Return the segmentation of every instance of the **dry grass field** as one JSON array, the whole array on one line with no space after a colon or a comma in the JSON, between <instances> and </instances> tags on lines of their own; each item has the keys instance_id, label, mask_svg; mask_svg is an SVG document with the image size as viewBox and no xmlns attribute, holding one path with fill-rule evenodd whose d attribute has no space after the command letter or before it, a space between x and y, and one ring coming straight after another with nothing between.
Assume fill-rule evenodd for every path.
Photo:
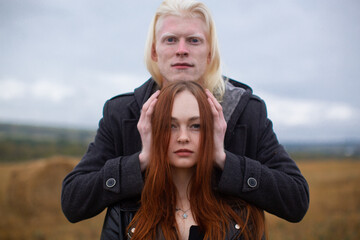
<instances>
[{"instance_id":1,"label":"dry grass field","mask_svg":"<svg viewBox=\"0 0 360 240\"><path fill-rule=\"evenodd\" d=\"M31 240L55 240L60 239L64 240L99 239L104 213L92 219L74 224L68 223L61 211L60 200L61 183L63 178L74 166L79 159L59 157L18 164L0 164L0 240L18 240L22 239ZM360 161L335 159L320 161L302 161L298 163L310 186L310 209L301 223L289 223L271 215L266 215L268 224L269 238L273 240L328 239L340 239L345 240L360 239L360 179Z\"/></svg>"},{"instance_id":2,"label":"dry grass field","mask_svg":"<svg viewBox=\"0 0 360 240\"><path fill-rule=\"evenodd\" d=\"M267 215L269 233L270 239L275 240L279 239L284 240L321 240L325 239L350 240L360 240L360 161L338 160L310 161L299 162L298 164L303 174L306 178L309 184L310 190L310 206L307 214L301 222L295 224L289 223L271 215Z\"/></svg>"}]
</instances>

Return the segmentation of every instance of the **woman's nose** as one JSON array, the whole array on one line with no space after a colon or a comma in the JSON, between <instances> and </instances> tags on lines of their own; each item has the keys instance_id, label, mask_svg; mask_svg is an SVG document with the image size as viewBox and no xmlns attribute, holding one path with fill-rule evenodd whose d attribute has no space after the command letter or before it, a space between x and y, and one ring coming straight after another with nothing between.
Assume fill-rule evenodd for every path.
<instances>
[{"instance_id":1,"label":"woman's nose","mask_svg":"<svg viewBox=\"0 0 360 240\"><path fill-rule=\"evenodd\" d=\"M186 143L190 141L189 134L188 136L187 130L180 130L179 135L177 139L178 142L181 143Z\"/></svg>"}]
</instances>

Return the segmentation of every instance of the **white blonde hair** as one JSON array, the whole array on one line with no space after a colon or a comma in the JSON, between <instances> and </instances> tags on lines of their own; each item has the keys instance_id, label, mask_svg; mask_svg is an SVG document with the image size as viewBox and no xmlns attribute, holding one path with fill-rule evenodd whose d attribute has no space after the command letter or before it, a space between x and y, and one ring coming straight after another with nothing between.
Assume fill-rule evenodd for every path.
<instances>
[{"instance_id":1,"label":"white blonde hair","mask_svg":"<svg viewBox=\"0 0 360 240\"><path fill-rule=\"evenodd\" d=\"M158 67L157 62L153 61L152 57L152 51L155 46L156 38L156 28L160 18L167 16L196 17L201 18L205 23L207 27L208 39L210 46L210 59L203 77L205 87L211 91L218 100L221 100L225 91L225 86L221 71L221 66L219 49L215 25L211 15L210 11L203 3L192 0L164 0L158 8L150 25L145 48L145 62L148 70L159 86L162 87L163 79Z\"/></svg>"}]
</instances>

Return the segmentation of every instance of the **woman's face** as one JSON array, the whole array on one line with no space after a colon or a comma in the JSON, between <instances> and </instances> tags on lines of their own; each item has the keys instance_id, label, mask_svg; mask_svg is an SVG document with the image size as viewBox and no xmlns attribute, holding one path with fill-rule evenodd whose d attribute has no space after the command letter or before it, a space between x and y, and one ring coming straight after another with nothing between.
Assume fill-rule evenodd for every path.
<instances>
[{"instance_id":1,"label":"woman's face","mask_svg":"<svg viewBox=\"0 0 360 240\"><path fill-rule=\"evenodd\" d=\"M198 102L193 94L186 90L179 93L175 96L171 115L172 118L171 123L171 134L168 152L169 161L171 166L177 168L190 168L195 166L197 162L198 152L200 137L200 116Z\"/></svg>"}]
</instances>

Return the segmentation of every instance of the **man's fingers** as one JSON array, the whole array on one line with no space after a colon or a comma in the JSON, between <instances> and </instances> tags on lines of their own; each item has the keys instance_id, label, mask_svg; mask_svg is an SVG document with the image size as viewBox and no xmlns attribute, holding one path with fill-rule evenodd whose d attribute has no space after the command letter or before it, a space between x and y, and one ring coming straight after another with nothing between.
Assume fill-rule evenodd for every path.
<instances>
[{"instance_id":1,"label":"man's fingers","mask_svg":"<svg viewBox=\"0 0 360 240\"><path fill-rule=\"evenodd\" d=\"M223 117L223 112L222 107L215 97L213 95L208 89L206 89L206 93L208 97L208 100L212 108L213 112L214 113L218 114L220 118ZM217 112L214 112L215 111Z\"/></svg>"},{"instance_id":2,"label":"man's fingers","mask_svg":"<svg viewBox=\"0 0 360 240\"><path fill-rule=\"evenodd\" d=\"M213 114L214 115L218 115L218 112L213 102L209 97L208 100L208 101L211 108L211 110Z\"/></svg>"},{"instance_id":3,"label":"man's fingers","mask_svg":"<svg viewBox=\"0 0 360 240\"><path fill-rule=\"evenodd\" d=\"M154 110L155 105L157 101L157 98L156 98L152 100L146 112L146 116L148 117L152 117L151 116Z\"/></svg>"},{"instance_id":4,"label":"man's fingers","mask_svg":"<svg viewBox=\"0 0 360 240\"><path fill-rule=\"evenodd\" d=\"M154 99L157 99L158 95L159 97L160 91L161 90L157 90L155 93L150 96L150 97L145 103L142 108L142 110L147 111L147 110L151 104Z\"/></svg>"},{"instance_id":5,"label":"man's fingers","mask_svg":"<svg viewBox=\"0 0 360 240\"><path fill-rule=\"evenodd\" d=\"M209 99L210 99L214 106L217 110L222 112L222 107L215 97L213 95L208 89L206 89L206 93Z\"/></svg>"},{"instance_id":6,"label":"man's fingers","mask_svg":"<svg viewBox=\"0 0 360 240\"><path fill-rule=\"evenodd\" d=\"M206 93L208 97L208 101L210 105L211 109L214 119L214 140L215 144L214 149L214 156L215 156L214 160L217 165L220 169L224 169L224 167L226 155L224 151L224 139L227 126L226 122L224 118L222 107L217 100L213 95L208 89L206 89Z\"/></svg>"},{"instance_id":7,"label":"man's fingers","mask_svg":"<svg viewBox=\"0 0 360 240\"><path fill-rule=\"evenodd\" d=\"M150 115L151 116L153 109L154 106L160 93L160 90L158 90L153 94L151 95L149 99L145 102L141 110L141 114L140 117L139 122L141 122L145 119L144 118ZM151 106L152 108L150 113L148 113L148 111ZM153 101L156 100L155 102Z\"/></svg>"},{"instance_id":8,"label":"man's fingers","mask_svg":"<svg viewBox=\"0 0 360 240\"><path fill-rule=\"evenodd\" d=\"M208 96L208 101L211 107L211 110L213 114L215 122L215 128L220 130L223 133L225 133L227 127L226 120L225 120L222 107L216 99L211 93L210 91L206 89L206 92Z\"/></svg>"}]
</instances>

